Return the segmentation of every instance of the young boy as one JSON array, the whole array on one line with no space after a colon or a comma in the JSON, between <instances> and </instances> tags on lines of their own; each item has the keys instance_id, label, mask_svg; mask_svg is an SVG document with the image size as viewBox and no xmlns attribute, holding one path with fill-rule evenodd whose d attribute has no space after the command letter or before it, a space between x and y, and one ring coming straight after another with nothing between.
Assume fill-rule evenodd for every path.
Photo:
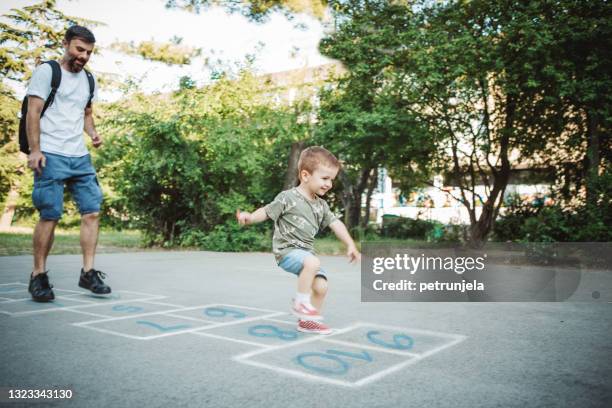
<instances>
[{"instance_id":1,"label":"young boy","mask_svg":"<svg viewBox=\"0 0 612 408\"><path fill-rule=\"evenodd\" d=\"M347 252L350 262L359 261L361 256L344 224L333 215L327 203L320 197L330 190L341 165L334 155L322 147L309 147L301 153L298 164L299 186L279 193L273 202L251 213L237 211L236 215L239 223L245 225L262 222L269 218L274 220L273 251L279 266L286 271L298 275L297 292L293 301L292 312L299 318L297 330L304 332L323 334L331 334L331 329L319 321L324 318L319 314L328 289L326 273L320 268L320 261L313 250L314 238L318 231L329 226L335 234L347 247Z\"/></svg>"}]
</instances>

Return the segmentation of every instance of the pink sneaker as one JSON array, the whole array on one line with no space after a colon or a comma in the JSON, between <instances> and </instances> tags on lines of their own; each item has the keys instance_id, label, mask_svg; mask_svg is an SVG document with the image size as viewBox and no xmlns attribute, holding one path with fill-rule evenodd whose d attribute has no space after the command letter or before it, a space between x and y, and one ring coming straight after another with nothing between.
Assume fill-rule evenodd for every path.
<instances>
[{"instance_id":1,"label":"pink sneaker","mask_svg":"<svg viewBox=\"0 0 612 408\"><path fill-rule=\"evenodd\" d=\"M294 301L292 309L293 314L299 318L311 320L323 320L323 318L313 306L308 304L302 303L298 303Z\"/></svg>"},{"instance_id":2,"label":"pink sneaker","mask_svg":"<svg viewBox=\"0 0 612 408\"><path fill-rule=\"evenodd\" d=\"M297 330L301 332L326 335L332 333L332 330L327 326L325 324L310 320L303 320L299 319Z\"/></svg>"}]
</instances>

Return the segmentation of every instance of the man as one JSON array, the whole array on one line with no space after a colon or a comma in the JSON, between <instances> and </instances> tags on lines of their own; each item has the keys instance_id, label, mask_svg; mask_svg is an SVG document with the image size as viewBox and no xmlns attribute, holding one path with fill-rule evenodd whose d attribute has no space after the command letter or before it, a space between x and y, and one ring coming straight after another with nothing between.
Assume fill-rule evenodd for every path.
<instances>
[{"instance_id":1,"label":"man","mask_svg":"<svg viewBox=\"0 0 612 408\"><path fill-rule=\"evenodd\" d=\"M27 92L28 104L26 127L29 148L28 165L34 172L33 202L40 214L40 219L35 228L33 238L34 266L30 279L29 290L34 301L45 302L55 299L46 270L46 261L54 240L54 231L63 211L64 186L67 186L78 206L81 216L80 242L83 254L83 265L78 285L96 294L109 294L112 290L101 279L107 277L100 271L94 269L94 259L98 236L99 216L102 194L83 136L83 129L90 136L94 147L99 148L103 141L94 126L89 80L84 69L94 48L95 38L92 32L85 27L73 26L67 30L63 42L64 54L59 64L61 68L61 81L52 103L41 117L44 105L51 92L52 67L48 63L38 66L33 73Z\"/></svg>"}]
</instances>

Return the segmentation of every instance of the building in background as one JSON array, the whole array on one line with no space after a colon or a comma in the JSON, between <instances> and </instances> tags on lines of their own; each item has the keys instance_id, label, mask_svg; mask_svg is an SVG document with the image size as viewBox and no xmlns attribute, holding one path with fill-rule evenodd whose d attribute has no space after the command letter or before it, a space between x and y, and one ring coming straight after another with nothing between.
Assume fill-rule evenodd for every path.
<instances>
[{"instance_id":1,"label":"building in background","mask_svg":"<svg viewBox=\"0 0 612 408\"><path fill-rule=\"evenodd\" d=\"M379 178L376 190L372 196L370 213L376 215L371 220L381 224L383 215L390 214L399 216L432 221L438 221L444 224L470 224L467 208L457 199L461 197L460 189L450 183L446 184L443 175L436 175L433 180L433 187L422 188L410 193L408 197L404 196L388 175L386 169L382 168L379 171ZM537 205L544 205L551 204L550 193L550 182L547 182L547 173L545 169L521 168L513 170L507 187L504 194L504 200L513 195L518 195L523 202L527 202ZM485 186L475 186L477 194L485 195ZM477 197L476 216L480 216L481 207ZM365 197L362 203L365 207ZM469 194L467 199L471 200Z\"/></svg>"}]
</instances>

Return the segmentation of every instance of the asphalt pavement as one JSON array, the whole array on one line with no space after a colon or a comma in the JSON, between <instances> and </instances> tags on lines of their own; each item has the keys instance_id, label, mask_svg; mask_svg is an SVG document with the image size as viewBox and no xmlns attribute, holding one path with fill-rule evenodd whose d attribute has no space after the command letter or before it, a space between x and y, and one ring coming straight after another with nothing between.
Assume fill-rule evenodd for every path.
<instances>
[{"instance_id":1,"label":"asphalt pavement","mask_svg":"<svg viewBox=\"0 0 612 408\"><path fill-rule=\"evenodd\" d=\"M97 255L96 266L107 274L113 293L109 298L92 297L77 286L82 257L75 255L50 256L48 264L57 299L45 305L28 300L27 285L31 256L0 257L0 310L1 346L0 403L7 406L140 407L285 407L612 407L612 281L609 273L594 271L586 276L575 297L565 302L470 303L466 302L361 303L360 270L341 257L322 257L322 265L329 275L330 292L322 314L335 333L325 336L300 333L288 308L295 289L295 277L277 268L270 253L146 252ZM54 390L56 399L42 398L40 390ZM70 391L71 398L58 398Z\"/></svg>"}]
</instances>

